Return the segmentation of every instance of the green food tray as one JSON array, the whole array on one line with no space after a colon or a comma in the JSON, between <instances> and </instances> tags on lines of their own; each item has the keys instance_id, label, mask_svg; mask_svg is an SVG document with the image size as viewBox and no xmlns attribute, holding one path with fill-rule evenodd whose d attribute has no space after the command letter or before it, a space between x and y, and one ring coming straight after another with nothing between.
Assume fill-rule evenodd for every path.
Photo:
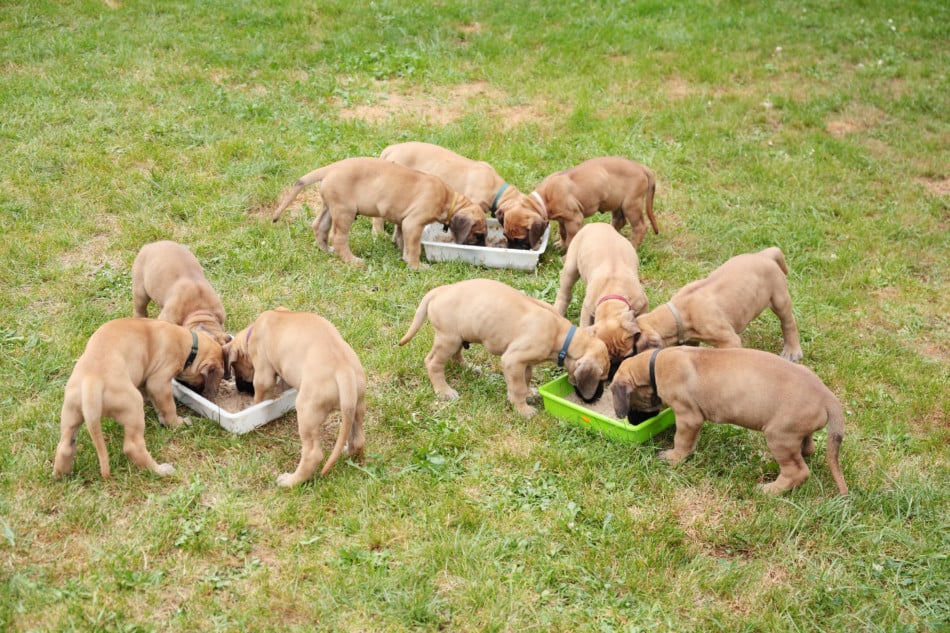
<instances>
[{"instance_id":1,"label":"green food tray","mask_svg":"<svg viewBox=\"0 0 950 633\"><path fill-rule=\"evenodd\" d=\"M642 443L676 423L672 409L666 408L653 417L646 420L637 425L631 425L625 420L620 420L597 413L563 397L573 392L573 386L569 383L567 375L562 376L540 387L539 392L542 397L545 410L553 416L594 432L599 433L614 441L629 443Z\"/></svg>"}]
</instances>

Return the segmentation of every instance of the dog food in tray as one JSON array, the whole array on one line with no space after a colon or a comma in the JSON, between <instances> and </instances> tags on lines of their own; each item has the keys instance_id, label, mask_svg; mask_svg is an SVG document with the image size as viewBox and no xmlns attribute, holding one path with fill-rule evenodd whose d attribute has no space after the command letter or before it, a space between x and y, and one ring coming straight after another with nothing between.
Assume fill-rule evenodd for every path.
<instances>
[{"instance_id":1,"label":"dog food in tray","mask_svg":"<svg viewBox=\"0 0 950 633\"><path fill-rule=\"evenodd\" d=\"M675 423L672 409L668 408L634 426L626 420L618 420L611 414L599 412L587 407L595 406L598 410L613 411L610 389L606 389L600 399L591 405L583 404L574 392L574 388L569 382L566 374L546 384L539 388L545 410L555 417L601 434L614 441L629 443L643 443Z\"/></svg>"},{"instance_id":2,"label":"dog food in tray","mask_svg":"<svg viewBox=\"0 0 950 633\"><path fill-rule=\"evenodd\" d=\"M431 262L459 261L491 268L508 268L532 271L536 268L540 256L546 249L550 228L546 229L537 249L529 250L509 249L501 226L495 218L489 218L487 224L486 246L476 246L453 243L451 232L445 231L441 223L431 223L424 228L421 239L427 260Z\"/></svg>"},{"instance_id":3,"label":"dog food in tray","mask_svg":"<svg viewBox=\"0 0 950 633\"><path fill-rule=\"evenodd\" d=\"M218 423L227 430L239 434L246 433L282 415L295 407L297 389L287 388L285 383L278 383L276 397L254 405L251 396L238 392L234 387L234 382L222 381L218 389L219 399L225 406L219 405L206 399L200 394L173 380L172 384L174 397L177 401L205 417ZM229 406L227 401L233 401L236 406ZM228 411L232 408L240 408L237 412Z\"/></svg>"}]
</instances>

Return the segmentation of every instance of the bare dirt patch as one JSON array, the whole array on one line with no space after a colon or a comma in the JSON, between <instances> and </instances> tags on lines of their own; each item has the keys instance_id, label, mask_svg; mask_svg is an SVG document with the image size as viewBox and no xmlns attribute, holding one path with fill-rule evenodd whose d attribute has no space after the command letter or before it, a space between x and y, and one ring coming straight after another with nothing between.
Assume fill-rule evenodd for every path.
<instances>
[{"instance_id":1,"label":"bare dirt patch","mask_svg":"<svg viewBox=\"0 0 950 633\"><path fill-rule=\"evenodd\" d=\"M855 105L847 108L840 116L829 119L826 125L826 131L835 138L841 139L849 135L868 131L880 125L886 117L884 113L876 108L864 105Z\"/></svg>"},{"instance_id":2,"label":"bare dirt patch","mask_svg":"<svg viewBox=\"0 0 950 633\"><path fill-rule=\"evenodd\" d=\"M920 177L916 180L921 184L931 193L937 196L945 196L950 195L950 177L945 177L941 179L937 179L922 177Z\"/></svg>"},{"instance_id":3,"label":"bare dirt patch","mask_svg":"<svg viewBox=\"0 0 950 633\"><path fill-rule=\"evenodd\" d=\"M543 120L544 116L539 107L532 104L510 103L509 96L485 82L478 82L431 90L420 91L418 85L411 88L401 88L394 82L381 81L374 84L372 102L339 109L341 118L348 120L361 120L371 123L406 120L422 121L428 124L445 125L453 123L467 115L476 113L504 121L505 127L513 127L525 122Z\"/></svg>"}]
</instances>

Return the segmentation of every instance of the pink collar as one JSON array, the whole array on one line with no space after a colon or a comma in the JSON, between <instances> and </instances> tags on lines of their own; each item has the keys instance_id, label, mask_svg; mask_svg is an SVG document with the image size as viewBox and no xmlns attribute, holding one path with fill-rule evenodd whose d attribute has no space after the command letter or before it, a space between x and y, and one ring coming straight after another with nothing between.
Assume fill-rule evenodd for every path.
<instances>
[{"instance_id":1,"label":"pink collar","mask_svg":"<svg viewBox=\"0 0 950 633\"><path fill-rule=\"evenodd\" d=\"M621 301L627 305L628 309L633 310L632 306L629 302L624 296L616 294L609 294L600 298L597 302L595 306L596 307L606 301L611 300L617 300Z\"/></svg>"}]
</instances>

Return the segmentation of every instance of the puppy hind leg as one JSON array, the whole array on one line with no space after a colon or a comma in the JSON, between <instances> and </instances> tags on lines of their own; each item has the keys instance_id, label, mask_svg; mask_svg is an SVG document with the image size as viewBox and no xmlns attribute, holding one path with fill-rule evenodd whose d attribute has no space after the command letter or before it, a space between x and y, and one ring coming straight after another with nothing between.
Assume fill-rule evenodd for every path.
<instances>
[{"instance_id":1,"label":"puppy hind leg","mask_svg":"<svg viewBox=\"0 0 950 633\"><path fill-rule=\"evenodd\" d=\"M808 479L810 471L802 456L802 446L807 439L791 438L784 434L779 435L766 433L766 441L769 448L778 463L780 471L777 479L773 482L761 485L762 491L768 494L777 494L791 489L803 483Z\"/></svg>"},{"instance_id":2,"label":"puppy hind leg","mask_svg":"<svg viewBox=\"0 0 950 633\"><path fill-rule=\"evenodd\" d=\"M780 280L781 289L774 292L771 298L771 309L780 320L784 343L781 356L793 362L799 362L803 357L796 320L793 315L791 298L788 292L784 278Z\"/></svg>"},{"instance_id":3,"label":"puppy hind leg","mask_svg":"<svg viewBox=\"0 0 950 633\"><path fill-rule=\"evenodd\" d=\"M433 345L425 360L425 365L433 388L440 398L448 400L459 398L459 393L448 385L445 375L445 365L449 359L461 355L462 341L457 337L447 335L437 332L434 338Z\"/></svg>"},{"instance_id":4,"label":"puppy hind leg","mask_svg":"<svg viewBox=\"0 0 950 633\"><path fill-rule=\"evenodd\" d=\"M345 262L352 264L360 264L362 259L354 255L349 246L349 233L355 216L349 217L341 217L336 217L333 223L334 229L334 233L332 237L332 243L334 252Z\"/></svg>"},{"instance_id":5,"label":"puppy hind leg","mask_svg":"<svg viewBox=\"0 0 950 633\"><path fill-rule=\"evenodd\" d=\"M301 456L296 470L292 473L283 473L277 479L277 485L283 487L290 487L308 480L313 476L323 459L323 451L321 446L322 426L330 412L330 407L320 402L312 402L308 400L302 403L298 403L298 430L301 442Z\"/></svg>"},{"instance_id":6,"label":"puppy hind leg","mask_svg":"<svg viewBox=\"0 0 950 633\"><path fill-rule=\"evenodd\" d=\"M76 436L79 428L83 423L83 418L78 404L67 399L64 403L62 408L60 426L61 436L55 452L53 473L54 479L71 474L76 450ZM108 471L104 476L108 478Z\"/></svg>"},{"instance_id":7,"label":"puppy hind leg","mask_svg":"<svg viewBox=\"0 0 950 633\"><path fill-rule=\"evenodd\" d=\"M148 451L144 440L145 420L144 409L140 406L128 406L115 413L115 419L124 427L124 434L123 451L132 463L140 468L149 470L160 476L167 476L175 471L171 464L158 464Z\"/></svg>"},{"instance_id":8,"label":"puppy hind leg","mask_svg":"<svg viewBox=\"0 0 950 633\"><path fill-rule=\"evenodd\" d=\"M805 457L811 456L815 452L816 448L813 438L812 434L808 434L802 441L802 455Z\"/></svg>"},{"instance_id":9,"label":"puppy hind leg","mask_svg":"<svg viewBox=\"0 0 950 633\"><path fill-rule=\"evenodd\" d=\"M346 447L347 453L351 458L362 456L365 446L365 435L363 427L366 408L364 399L361 396L356 407L353 423L351 428Z\"/></svg>"}]
</instances>

